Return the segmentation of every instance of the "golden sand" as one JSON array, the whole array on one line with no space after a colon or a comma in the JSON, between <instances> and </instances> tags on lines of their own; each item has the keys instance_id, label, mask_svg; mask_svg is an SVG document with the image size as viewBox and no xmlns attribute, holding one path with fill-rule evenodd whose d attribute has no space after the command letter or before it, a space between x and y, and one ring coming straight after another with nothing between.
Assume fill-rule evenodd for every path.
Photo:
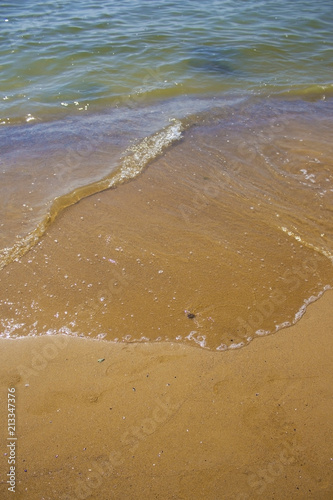
<instances>
[{"instance_id":1,"label":"golden sand","mask_svg":"<svg viewBox=\"0 0 333 500\"><path fill-rule=\"evenodd\" d=\"M256 340L243 349L218 353L173 343L145 344L119 344L60 336L1 341L1 429L3 448L1 470L6 471L7 458L5 454L7 388L16 387L17 439L16 498L24 500L49 499L174 499L240 500L261 498L288 499L310 498L324 500L332 498L332 417L333 292L329 291L318 301L310 306L304 317L298 324L275 335ZM1 478L1 498L12 498L7 490L5 474Z\"/></svg>"},{"instance_id":2,"label":"golden sand","mask_svg":"<svg viewBox=\"0 0 333 500\"><path fill-rule=\"evenodd\" d=\"M246 160L247 151L235 150L235 142L228 153L224 130L216 129L232 168L224 170L225 160L215 151L212 157L211 130L205 137L191 129L189 140L178 143L134 181L88 198L62 212L35 247L1 271L1 335L27 337L16 340L1 338L0 365L2 455L0 498L10 498L6 476L8 467L7 390L16 388L16 498L24 500L122 499L188 499L223 500L332 498L332 373L333 291L328 291L306 310L305 316L295 325L268 336L261 335L287 321L294 322L297 311L304 312L304 300L319 295L332 281L332 267L327 250L329 246L325 200L316 206L317 190L309 190L307 214L303 214L302 185L296 176L309 152L298 149L290 177L301 187L298 195L284 192L285 176L275 183L266 182L264 192L255 172L269 173L262 156ZM279 226L276 207L283 220L298 226L303 233L298 237ZM274 147L264 143L265 153L277 156ZM330 163L323 155L322 160L328 171ZM290 141L288 159L295 145ZM202 139L206 154L200 155ZM240 350L234 347L251 342Z\"/></svg>"}]
</instances>

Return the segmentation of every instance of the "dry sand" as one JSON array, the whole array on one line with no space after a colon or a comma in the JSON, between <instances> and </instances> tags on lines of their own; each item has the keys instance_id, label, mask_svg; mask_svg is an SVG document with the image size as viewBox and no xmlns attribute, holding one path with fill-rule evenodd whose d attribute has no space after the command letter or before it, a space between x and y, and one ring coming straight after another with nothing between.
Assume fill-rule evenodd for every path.
<instances>
[{"instance_id":1,"label":"dry sand","mask_svg":"<svg viewBox=\"0 0 333 500\"><path fill-rule=\"evenodd\" d=\"M0 497L29 500L54 499L215 499L314 499L327 500L333 498L332 474L333 460L332 414L333 292L329 291L319 300L310 306L300 322L271 336L257 339L245 348L218 353L194 347L170 343L148 344L119 344L60 336L1 341L1 440L2 444ZM16 392L17 441L16 452L16 494L8 492L6 483L7 389L14 387Z\"/></svg>"}]
</instances>

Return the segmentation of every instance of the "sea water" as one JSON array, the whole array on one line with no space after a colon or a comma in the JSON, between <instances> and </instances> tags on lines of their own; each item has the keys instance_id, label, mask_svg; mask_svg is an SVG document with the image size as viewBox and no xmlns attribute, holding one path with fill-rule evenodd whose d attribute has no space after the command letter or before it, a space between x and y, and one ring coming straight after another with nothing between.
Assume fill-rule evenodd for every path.
<instances>
[{"instance_id":1,"label":"sea water","mask_svg":"<svg viewBox=\"0 0 333 500\"><path fill-rule=\"evenodd\" d=\"M332 29L333 7L330 1L313 2L195 1L154 1L94 2L80 0L72 2L7 2L0 5L0 62L1 66L0 125L0 266L3 271L37 244L61 212L71 205L88 196L136 179L154 160L168 155L169 164L187 163L174 182L194 193L178 203L178 219L191 225L200 205L197 194L216 191L211 218L225 216L220 227L215 223L209 237L224 242L222 254L224 284L214 300L218 310L231 288L244 288L224 305L218 328L195 343L222 349L243 344L252 336L274 331L298 319L308 304L332 285L332 145L333 106L332 59ZM284 295L296 290L301 299L284 315L285 303L269 317L268 325L258 324L253 315L258 314L271 290L276 290L282 278L285 288ZM278 264L274 247L280 234L289 239L300 265L308 259L299 279L302 284L295 288L297 271L283 277L291 266L291 255L286 251ZM5 307L2 317L2 334L9 336L19 333L8 327L16 320ZM227 339L233 320L244 333L236 342ZM268 267L257 249L264 247L266 255L274 255ZM244 289L253 295L250 306L244 303ZM259 273L266 275L260 291L256 291ZM202 170L201 183L193 184L193 176L198 174ZM105 337L114 339L111 327ZM207 219L200 232L208 231ZM2 305L6 305L8 297L3 295ZM301 257L304 248L311 253ZM92 330L97 337L99 326Z\"/></svg>"}]
</instances>

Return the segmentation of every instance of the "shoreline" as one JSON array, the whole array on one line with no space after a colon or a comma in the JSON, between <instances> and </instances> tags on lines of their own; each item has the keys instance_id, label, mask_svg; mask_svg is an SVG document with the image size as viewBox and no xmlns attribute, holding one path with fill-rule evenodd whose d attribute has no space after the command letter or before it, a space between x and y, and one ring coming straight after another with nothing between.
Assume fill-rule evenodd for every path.
<instances>
[{"instance_id":1,"label":"shoreline","mask_svg":"<svg viewBox=\"0 0 333 500\"><path fill-rule=\"evenodd\" d=\"M220 353L175 343L115 344L87 339L46 336L16 340L1 339L1 393L5 396L8 387L15 387L17 412L17 471L16 494L19 499L74 499L81 498L105 500L110 498L217 499L244 500L254 498L306 498L323 499L332 496L332 426L329 418L332 413L332 377L331 362L333 351L333 291L329 291L312 305L298 323L273 335L258 339L242 349ZM2 480L1 487L2 497L7 498L6 486ZM5 421L6 409L1 405L1 421ZM2 453L2 471L6 466L6 456Z\"/></svg>"},{"instance_id":2,"label":"shoreline","mask_svg":"<svg viewBox=\"0 0 333 500\"><path fill-rule=\"evenodd\" d=\"M328 154L326 136L330 129L325 121L314 131L307 115L288 123L283 106L268 122L270 128L265 136L260 133L259 108L249 111L249 124L236 123L232 115L219 120L196 126L158 157L133 181L83 199L65 210L55 219L39 242L27 253L3 269L0 287L2 332L5 336L70 332L110 340L172 340L221 350L245 344L258 333L271 331L294 322L306 303L332 284L332 265L328 255L330 251L329 227L321 212L329 209L327 190L322 202L318 204L317 193L321 182L327 182L331 160ZM313 189L313 177L320 174L301 169L310 154L320 149L322 165L317 189ZM294 162L300 170L296 175L292 169L287 177L298 191L285 186L286 175L280 173L280 163L288 165ZM140 165L150 149L143 140L133 154ZM165 143L163 134L155 146L161 153ZM253 149L253 130L259 135L254 139L260 151ZM291 141L278 142L289 133L293 133ZM275 168L267 168L268 154ZM299 146L310 133L311 139Z\"/></svg>"},{"instance_id":3,"label":"shoreline","mask_svg":"<svg viewBox=\"0 0 333 500\"><path fill-rule=\"evenodd\" d=\"M332 153L333 101L329 20L332 14L331 2L218 2L209 4L164 2L92 3L78 1L73 3L7 2L0 6L3 44L2 55L0 227L0 500L46 500L333 500L333 254L332 211L333 159Z\"/></svg>"},{"instance_id":4,"label":"shoreline","mask_svg":"<svg viewBox=\"0 0 333 500\"><path fill-rule=\"evenodd\" d=\"M328 224L321 214L329 206L327 196L319 206L309 175L319 175L318 187L332 164L328 149L329 123L321 121L315 130L307 114L303 120L286 121L285 110L262 118L271 127L261 135L260 108L249 114L249 126L234 122L234 117L192 128L179 142L153 161L134 181L84 199L62 212L38 243L30 251L1 271L2 334L36 335L19 339L0 339L0 391L15 408L3 404L0 410L4 438L12 447L2 454L1 471L9 468L8 457L16 460L12 475L17 497L23 500L130 499L164 499L251 500L257 498L325 500L333 494L331 483L332 451L332 372L333 290L327 290L321 298L309 305L303 317L293 326L259 338L240 349L227 349L296 318L305 302L332 283L332 265L324 252L330 248ZM284 174L277 181L265 162L268 154L279 173L281 165L294 164L301 170L287 177L299 191L285 189ZM6 434L8 415L15 415L15 436ZM310 154L319 158L322 165L303 168ZM1 477L0 496L9 495L4 473ZM320 222L321 232L310 224L312 217ZM296 221L303 221L297 234L292 230ZM58 335L76 332L86 338ZM253 149L254 130L259 151Z\"/></svg>"}]
</instances>

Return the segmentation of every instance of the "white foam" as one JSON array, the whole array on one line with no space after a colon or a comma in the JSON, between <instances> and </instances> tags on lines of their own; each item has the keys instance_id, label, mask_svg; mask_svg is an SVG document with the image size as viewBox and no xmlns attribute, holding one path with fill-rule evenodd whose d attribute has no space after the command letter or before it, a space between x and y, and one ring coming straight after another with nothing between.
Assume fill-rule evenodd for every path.
<instances>
[{"instance_id":1,"label":"white foam","mask_svg":"<svg viewBox=\"0 0 333 500\"><path fill-rule=\"evenodd\" d=\"M222 343L221 345L216 348L216 350L220 351L224 351L228 349L228 346L227 345Z\"/></svg>"},{"instance_id":2,"label":"white foam","mask_svg":"<svg viewBox=\"0 0 333 500\"><path fill-rule=\"evenodd\" d=\"M109 183L110 187L114 186L127 180L136 177L148 164L151 161L163 153L163 151L173 143L181 138L183 127L181 121L174 119L172 125L171 125L149 137L145 137L141 142L127 149L120 168L116 174L112 178Z\"/></svg>"},{"instance_id":3,"label":"white foam","mask_svg":"<svg viewBox=\"0 0 333 500\"><path fill-rule=\"evenodd\" d=\"M264 336L270 334L270 331L266 330L262 330L260 329L256 331L255 334L259 336Z\"/></svg>"},{"instance_id":4,"label":"white foam","mask_svg":"<svg viewBox=\"0 0 333 500\"><path fill-rule=\"evenodd\" d=\"M20 329L25 324L23 323L15 323L14 319L10 320L8 320L6 324L2 319L1 322L2 337L7 338L13 337L13 335L12 335L15 331Z\"/></svg>"},{"instance_id":5,"label":"white foam","mask_svg":"<svg viewBox=\"0 0 333 500\"><path fill-rule=\"evenodd\" d=\"M191 331L189 335L184 338L191 341L193 341L201 347L206 347L206 337L207 336L203 335L194 336L199 333L196 331Z\"/></svg>"},{"instance_id":6,"label":"white foam","mask_svg":"<svg viewBox=\"0 0 333 500\"><path fill-rule=\"evenodd\" d=\"M320 247L317 246L304 240L298 235L297 235L292 231L285 227L282 226L278 228L280 229L286 233L297 241L301 243L305 246L323 255L329 259L332 263L333 265L333 255L331 251L327 249Z\"/></svg>"},{"instance_id":7,"label":"white foam","mask_svg":"<svg viewBox=\"0 0 333 500\"><path fill-rule=\"evenodd\" d=\"M234 343L230 345L228 349L238 349L244 346L245 345L244 342L241 342L237 344Z\"/></svg>"},{"instance_id":8,"label":"white foam","mask_svg":"<svg viewBox=\"0 0 333 500\"><path fill-rule=\"evenodd\" d=\"M307 299L304 300L304 302L300 308L296 313L292 322L284 322L280 324L275 326L275 332L276 332L284 328L291 326L295 324L302 318L305 313L307 309L308 305L314 302L320 298L325 292L326 291L331 289L333 288L329 285L325 285L322 291L321 291L316 295L311 296Z\"/></svg>"}]
</instances>

